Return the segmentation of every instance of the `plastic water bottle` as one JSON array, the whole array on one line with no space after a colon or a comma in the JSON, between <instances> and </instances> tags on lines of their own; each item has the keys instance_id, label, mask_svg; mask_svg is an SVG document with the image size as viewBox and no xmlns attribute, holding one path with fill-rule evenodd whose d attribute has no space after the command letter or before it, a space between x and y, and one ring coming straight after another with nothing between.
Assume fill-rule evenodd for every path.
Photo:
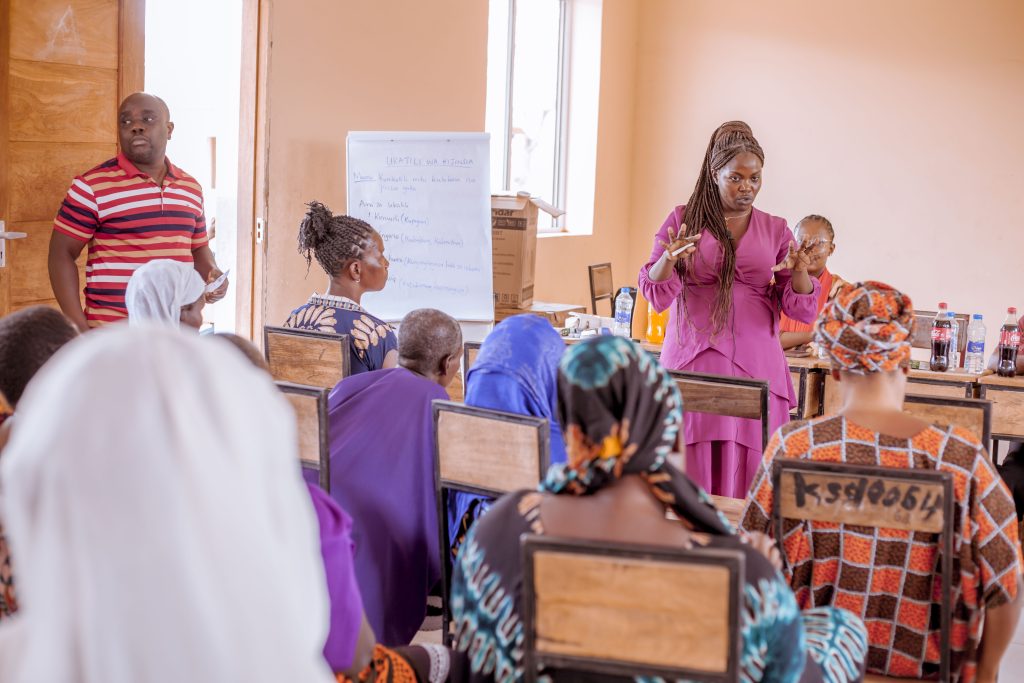
<instances>
[{"instance_id":1,"label":"plastic water bottle","mask_svg":"<svg viewBox=\"0 0 1024 683\"><path fill-rule=\"evenodd\" d=\"M951 323L950 348L949 352L950 366L954 371L960 366L959 339L959 324L956 318L956 313L951 311L948 314Z\"/></svg>"},{"instance_id":2,"label":"plastic water bottle","mask_svg":"<svg viewBox=\"0 0 1024 683\"><path fill-rule=\"evenodd\" d=\"M985 346L986 328L981 314L974 314L968 327L967 334L967 344L965 358L965 369L967 373L980 374L985 368Z\"/></svg>"},{"instance_id":3,"label":"plastic water bottle","mask_svg":"<svg viewBox=\"0 0 1024 683\"><path fill-rule=\"evenodd\" d=\"M632 320L633 300L628 288L622 287L619 293L615 300L615 317L613 329L612 331L614 335L630 338L632 331Z\"/></svg>"}]
</instances>

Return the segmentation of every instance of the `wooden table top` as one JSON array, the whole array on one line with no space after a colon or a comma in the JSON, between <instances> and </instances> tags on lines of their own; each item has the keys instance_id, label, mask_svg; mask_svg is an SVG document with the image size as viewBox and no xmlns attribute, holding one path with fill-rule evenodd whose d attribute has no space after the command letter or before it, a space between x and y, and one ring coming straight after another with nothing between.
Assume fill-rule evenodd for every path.
<instances>
[{"instance_id":1,"label":"wooden table top","mask_svg":"<svg viewBox=\"0 0 1024 683\"><path fill-rule=\"evenodd\" d=\"M1019 375L1011 378L1000 376L996 374L984 375L978 380L980 384L991 386L1000 386L1024 389L1024 376Z\"/></svg>"}]
</instances>

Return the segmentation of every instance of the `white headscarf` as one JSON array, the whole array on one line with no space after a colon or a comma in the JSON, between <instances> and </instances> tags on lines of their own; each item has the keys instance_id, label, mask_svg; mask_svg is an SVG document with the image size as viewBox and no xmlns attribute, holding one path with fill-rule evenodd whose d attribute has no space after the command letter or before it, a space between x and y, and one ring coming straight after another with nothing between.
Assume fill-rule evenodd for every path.
<instances>
[{"instance_id":1,"label":"white headscarf","mask_svg":"<svg viewBox=\"0 0 1024 683\"><path fill-rule=\"evenodd\" d=\"M18 421L0 462L3 496L0 509L11 546L21 612L0 628L0 679L6 682L133 683L332 681L322 653L328 627L328 600L316 518L299 470L294 415L268 378L227 345L211 344L172 330L122 327L96 331L68 345L37 376L19 404Z\"/></svg>"},{"instance_id":2,"label":"white headscarf","mask_svg":"<svg viewBox=\"0 0 1024 683\"><path fill-rule=\"evenodd\" d=\"M181 308L197 301L205 293L205 283L192 264L162 259L148 262L134 271L127 284L125 299L130 325L135 326L145 324L150 325L155 322L176 328L180 326Z\"/></svg>"}]
</instances>

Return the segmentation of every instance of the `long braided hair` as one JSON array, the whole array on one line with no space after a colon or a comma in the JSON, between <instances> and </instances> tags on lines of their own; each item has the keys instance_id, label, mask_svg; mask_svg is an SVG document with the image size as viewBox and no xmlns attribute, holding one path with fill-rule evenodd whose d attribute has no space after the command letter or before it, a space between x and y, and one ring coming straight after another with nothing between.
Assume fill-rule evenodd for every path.
<instances>
[{"instance_id":1,"label":"long braided hair","mask_svg":"<svg viewBox=\"0 0 1024 683\"><path fill-rule=\"evenodd\" d=\"M735 277L736 251L727 227L718 189L712 174L720 170L740 153L749 152L757 156L763 164L764 154L749 125L741 121L730 121L721 125L711 136L694 190L685 206L684 221L687 227L685 236L694 236L706 229L721 245L723 257L720 270L717 277L717 290L711 321L714 334L719 333L725 327L731 308L731 292ZM681 278L685 273L685 264L681 259L674 265ZM685 308L685 287L679 299ZM680 311L678 319L689 318Z\"/></svg>"},{"instance_id":2,"label":"long braided hair","mask_svg":"<svg viewBox=\"0 0 1024 683\"><path fill-rule=\"evenodd\" d=\"M307 273L314 256L329 276L336 277L352 259L361 259L365 249L369 248L376 231L365 221L346 215L334 215L327 206L315 200L308 204L308 210L300 225L298 233L298 251L307 260Z\"/></svg>"}]
</instances>

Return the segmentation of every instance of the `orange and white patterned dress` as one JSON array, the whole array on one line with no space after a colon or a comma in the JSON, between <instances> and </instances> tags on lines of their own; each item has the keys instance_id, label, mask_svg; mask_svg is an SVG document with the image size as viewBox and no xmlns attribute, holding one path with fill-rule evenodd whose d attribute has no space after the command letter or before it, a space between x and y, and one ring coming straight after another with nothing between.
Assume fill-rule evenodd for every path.
<instances>
[{"instance_id":1,"label":"orange and white patterned dress","mask_svg":"<svg viewBox=\"0 0 1024 683\"><path fill-rule=\"evenodd\" d=\"M1000 606L1016 598L1022 561L1014 502L977 437L960 427L931 426L909 439L891 437L860 426L839 415L786 424L773 435L751 489L741 525L746 530L774 533L770 520L773 501L771 471L774 458L792 458L818 461L946 471L954 475L955 517L952 633L951 637L953 682L969 683L975 679L983 609ZM801 609L822 606L842 607L862 618L869 638L867 672L900 677L925 678L939 674L941 582L937 535L907 531L784 519L782 546L787 564L786 574Z\"/></svg>"}]
</instances>

